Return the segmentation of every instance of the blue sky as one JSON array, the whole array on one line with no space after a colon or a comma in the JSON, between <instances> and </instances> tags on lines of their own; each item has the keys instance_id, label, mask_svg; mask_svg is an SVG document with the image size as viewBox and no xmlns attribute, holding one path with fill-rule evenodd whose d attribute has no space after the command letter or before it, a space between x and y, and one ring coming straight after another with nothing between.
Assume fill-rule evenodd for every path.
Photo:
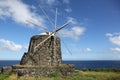
<instances>
[{"instance_id":1,"label":"blue sky","mask_svg":"<svg viewBox=\"0 0 120 80\"><path fill-rule=\"evenodd\" d=\"M119 6L120 2L119 0L0 0L0 60L20 60L23 54L28 51L27 50L29 45L30 38L35 35L37 35L44 32L40 27L32 25L26 21L29 20L40 26L50 29L51 32L54 28L53 27L46 18L39 6L40 5L45 11L49 17L52 22L54 22L55 18L55 10L57 7L58 11L57 28L58 28L64 24L64 23L69 22L69 24L67 27L60 31L61 36L60 34L59 36L66 44L72 53L72 55L70 55L62 42L61 41L62 52L62 56L63 60L120 60L120 4Z\"/></svg>"}]
</instances>

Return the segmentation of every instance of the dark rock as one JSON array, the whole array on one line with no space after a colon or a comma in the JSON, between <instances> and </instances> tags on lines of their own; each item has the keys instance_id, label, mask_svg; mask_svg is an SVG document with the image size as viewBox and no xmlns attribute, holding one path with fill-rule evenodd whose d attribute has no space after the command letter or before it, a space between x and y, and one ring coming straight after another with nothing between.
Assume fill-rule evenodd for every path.
<instances>
[{"instance_id":1,"label":"dark rock","mask_svg":"<svg viewBox=\"0 0 120 80\"><path fill-rule=\"evenodd\" d=\"M1 72L5 74L7 74L11 72L12 72L12 67L10 66L6 66L2 67L2 68Z\"/></svg>"}]
</instances>

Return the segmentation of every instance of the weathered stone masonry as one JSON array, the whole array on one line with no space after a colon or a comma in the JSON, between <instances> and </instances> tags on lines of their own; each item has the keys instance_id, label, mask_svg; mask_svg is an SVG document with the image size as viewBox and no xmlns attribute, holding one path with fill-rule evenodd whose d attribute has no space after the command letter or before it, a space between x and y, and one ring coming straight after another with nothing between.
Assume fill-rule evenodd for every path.
<instances>
[{"instance_id":1,"label":"weathered stone masonry","mask_svg":"<svg viewBox=\"0 0 120 80\"><path fill-rule=\"evenodd\" d=\"M53 36L46 41L35 50L35 46L41 42L50 35L35 35L37 36L33 36L31 39L29 48L27 53L24 54L20 63L22 65L35 65L39 66L44 65L50 65L48 66L53 65L57 65L61 64L62 58L61 59L61 54L60 39L57 37L55 37Z\"/></svg>"},{"instance_id":2,"label":"weathered stone masonry","mask_svg":"<svg viewBox=\"0 0 120 80\"><path fill-rule=\"evenodd\" d=\"M69 64L61 64L63 65L55 66L25 66L17 65L13 65L13 72L17 72L18 76L22 76L26 77L30 76L31 77L44 77L42 76L47 77L48 77L50 73L51 74L53 72L58 72L63 76L73 75L74 71L74 66Z\"/></svg>"}]
</instances>

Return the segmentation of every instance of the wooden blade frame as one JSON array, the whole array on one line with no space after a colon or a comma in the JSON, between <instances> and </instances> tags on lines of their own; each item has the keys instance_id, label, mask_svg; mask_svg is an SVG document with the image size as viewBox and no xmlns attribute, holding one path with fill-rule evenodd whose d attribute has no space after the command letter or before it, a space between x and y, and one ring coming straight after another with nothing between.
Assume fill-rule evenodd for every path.
<instances>
[{"instance_id":1,"label":"wooden blade frame","mask_svg":"<svg viewBox=\"0 0 120 80\"><path fill-rule=\"evenodd\" d=\"M37 26L41 28L46 31L49 31L49 29L47 28L34 23L35 22L29 21L31 20L26 20L27 22L33 24L35 26Z\"/></svg>"},{"instance_id":2,"label":"wooden blade frame","mask_svg":"<svg viewBox=\"0 0 120 80\"><path fill-rule=\"evenodd\" d=\"M54 34L55 34L62 29L68 25L68 22L63 25L63 26L56 30L52 32L51 33L49 36L36 46L35 46L34 50L36 51L37 48L46 41Z\"/></svg>"},{"instance_id":3,"label":"wooden blade frame","mask_svg":"<svg viewBox=\"0 0 120 80\"><path fill-rule=\"evenodd\" d=\"M68 25L69 24L64 24L62 27L57 30L56 29L57 16L57 7L56 9L55 20L55 24L52 22L42 7L39 5L39 6L43 13L46 17L55 30L56 31L54 31L44 40L36 46L35 46L34 50L36 50L38 46L39 46L52 36L53 34L57 34L55 33L57 32L63 28L63 27ZM71 51L69 49L63 40L62 41L63 43L70 54L72 55ZM28 21L29 22L36 26L42 27L32 22ZM48 29L44 29L42 26L43 29L49 31Z\"/></svg>"}]
</instances>

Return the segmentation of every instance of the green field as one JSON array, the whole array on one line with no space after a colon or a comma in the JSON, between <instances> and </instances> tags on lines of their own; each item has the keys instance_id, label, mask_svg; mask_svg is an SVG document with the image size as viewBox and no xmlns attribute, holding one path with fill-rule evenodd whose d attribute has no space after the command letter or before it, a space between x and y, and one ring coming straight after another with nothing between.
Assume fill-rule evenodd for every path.
<instances>
[{"instance_id":1,"label":"green field","mask_svg":"<svg viewBox=\"0 0 120 80\"><path fill-rule=\"evenodd\" d=\"M120 80L120 72L108 72L104 71L106 72L102 71L97 72L95 71L82 71L76 70L75 74L72 76L62 77L57 73L53 73L47 78L37 78L29 77L23 78L25 77L17 78L18 77L14 74L0 74L0 80Z\"/></svg>"}]
</instances>

